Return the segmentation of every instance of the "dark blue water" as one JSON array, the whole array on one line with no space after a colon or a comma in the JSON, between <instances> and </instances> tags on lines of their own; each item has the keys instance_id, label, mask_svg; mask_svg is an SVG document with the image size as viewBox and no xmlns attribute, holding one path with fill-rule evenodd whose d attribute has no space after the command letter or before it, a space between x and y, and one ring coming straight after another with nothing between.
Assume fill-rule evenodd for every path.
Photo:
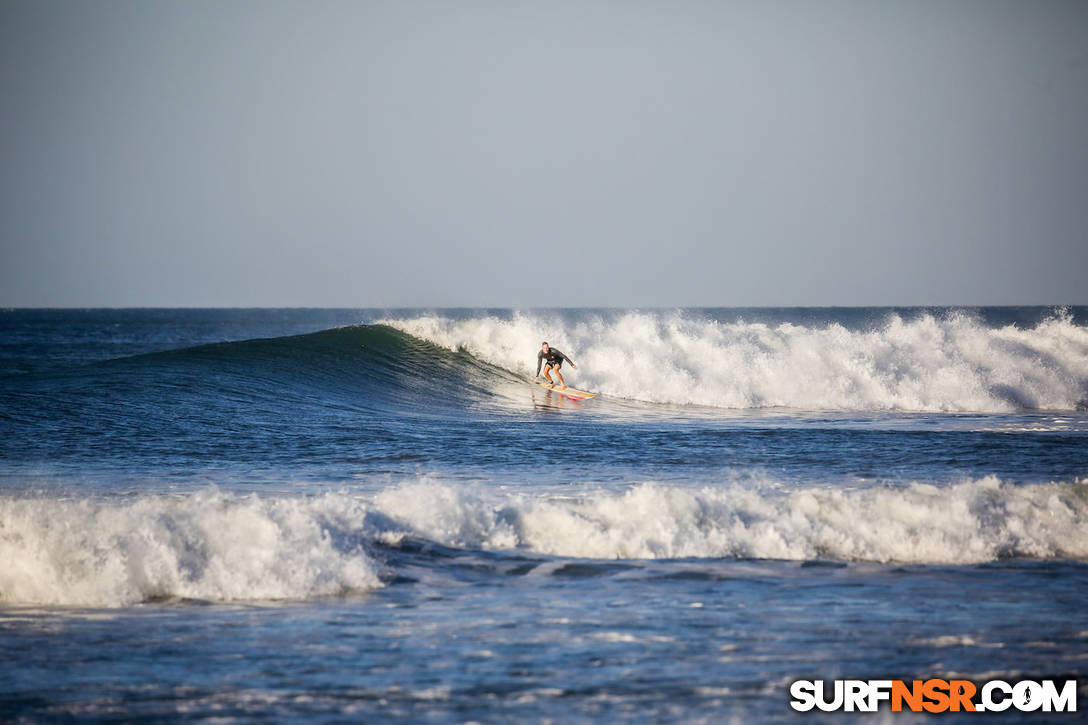
<instances>
[{"instance_id":1,"label":"dark blue water","mask_svg":"<svg viewBox=\"0 0 1088 725\"><path fill-rule=\"evenodd\" d=\"M0 719L36 721L346 721L768 722L793 720L787 687L796 678L1084 678L1088 636L1088 309L994 309L413 311L337 310L124 310L0 311ZM528 384L542 338L576 360L567 382L602 393L581 403Z\"/></svg>"}]
</instances>

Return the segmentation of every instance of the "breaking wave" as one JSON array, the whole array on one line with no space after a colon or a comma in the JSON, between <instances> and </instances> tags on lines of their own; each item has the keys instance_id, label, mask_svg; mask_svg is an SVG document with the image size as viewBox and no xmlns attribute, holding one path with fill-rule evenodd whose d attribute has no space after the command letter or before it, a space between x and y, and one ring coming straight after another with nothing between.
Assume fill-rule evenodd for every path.
<instances>
[{"instance_id":1,"label":"breaking wave","mask_svg":"<svg viewBox=\"0 0 1088 725\"><path fill-rule=\"evenodd\" d=\"M397 329L450 350L463 350L483 361L523 375L532 374L539 345L544 338L571 356L580 367L569 376L577 385L613 396L650 402L740 409L778 407L817 410L992 412L1083 409L1088 399L1088 328L1075 323L1071 315L1060 310L1033 326L990 326L968 313L921 314L908 320L894 313L860 330L835 322L815 324L720 321L682 312L635 312L589 315L567 322L537 313L459 318L432 315L385 321Z\"/></svg>"},{"instance_id":2,"label":"breaking wave","mask_svg":"<svg viewBox=\"0 0 1088 725\"><path fill-rule=\"evenodd\" d=\"M359 501L334 494L313 499L236 497L210 491L180 498L148 496L126 502L37 498L0 499L0 602L100 606L122 606L155 599L182 598L214 601L300 599L374 588L380 583L371 561L349 532L361 529L364 511Z\"/></svg>"},{"instance_id":3,"label":"breaking wave","mask_svg":"<svg viewBox=\"0 0 1088 725\"><path fill-rule=\"evenodd\" d=\"M382 553L412 537L467 550L513 550L534 555L597 559L763 559L930 564L964 564L1012 558L1057 559L1088 558L1088 482L1015 485L990 477L941 487L926 484L846 490L808 487L790 492L733 486L695 488L642 483L623 491L598 491L576 496L536 495L421 481L388 488L370 496L342 492L313 497L234 496L211 490L180 497L156 496L111 500L27 497L0 499L0 604L119 606L166 598L218 601L305 599L382 587ZM431 566L442 567L446 557L435 555Z\"/></svg>"},{"instance_id":4,"label":"breaking wave","mask_svg":"<svg viewBox=\"0 0 1088 725\"><path fill-rule=\"evenodd\" d=\"M642 483L623 493L601 492L569 499L495 498L484 492L430 483L413 484L381 493L375 501L385 514L407 525L407 532L453 546L490 549L520 549L546 555L608 559L737 558L804 560L814 559L921 564L963 564L1022 557L1043 559L1088 557L1088 483L1014 485L989 477L945 487L916 483L904 488L873 488L848 491L820 488L778 494L740 487L695 489Z\"/></svg>"}]
</instances>

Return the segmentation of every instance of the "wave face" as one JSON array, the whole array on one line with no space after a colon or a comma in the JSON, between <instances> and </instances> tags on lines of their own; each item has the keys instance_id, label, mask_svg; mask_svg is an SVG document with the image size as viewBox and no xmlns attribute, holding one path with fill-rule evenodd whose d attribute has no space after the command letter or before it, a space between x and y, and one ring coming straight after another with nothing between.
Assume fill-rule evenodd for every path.
<instances>
[{"instance_id":1,"label":"wave face","mask_svg":"<svg viewBox=\"0 0 1088 725\"><path fill-rule=\"evenodd\" d=\"M381 560L381 550L394 551L408 537L470 551L499 550L568 558L615 559L730 559L827 560L908 564L965 564L1013 558L1053 559L1088 558L1088 483L1012 485L991 477L942 487L917 483L901 488L875 488L847 491L815 487L784 493L751 488L708 488L639 484L623 492L599 491L574 497L529 495L424 480L386 489L368 497L341 492L311 498L226 495L214 490L181 497L146 496L130 500L101 501L36 498L0 499L0 603L117 606L172 597L216 601L301 599L369 590L382 585L378 573L393 565ZM442 567L449 554L436 553L429 566Z\"/></svg>"},{"instance_id":2,"label":"wave face","mask_svg":"<svg viewBox=\"0 0 1088 725\"><path fill-rule=\"evenodd\" d=\"M779 407L812 410L857 411L991 412L1084 409L1088 395L1088 329L1060 310L1033 326L990 326L974 315L954 311L941 315L924 313L908 319L894 313L864 327L849 327L839 322L814 323L721 321L682 312L637 312L591 315L565 322L538 314L460 318L425 316L385 321L398 329L451 350L465 350L478 359L522 375L534 373L536 352L543 338L570 355L580 367L569 377L575 384L613 396L650 402L741 409Z\"/></svg>"},{"instance_id":3,"label":"wave face","mask_svg":"<svg viewBox=\"0 0 1088 725\"><path fill-rule=\"evenodd\" d=\"M406 437L389 428L388 419L407 421L421 417L461 417L468 408L488 399L509 375L464 353L452 352L384 325L369 325L334 329L303 335L212 344L2 378L0 393L0 459L43 461L86 459L131 463L125 452L162 462L192 456L213 460L276 460L278 466L305 455L320 461L339 440L341 453L359 439L395 446Z\"/></svg>"},{"instance_id":4,"label":"wave face","mask_svg":"<svg viewBox=\"0 0 1088 725\"><path fill-rule=\"evenodd\" d=\"M427 407L446 401L462 402L502 373L463 353L453 352L384 325L362 325L332 329L303 335L214 344L111 361L94 367L110 373L116 369L160 381L163 371L197 375L200 385L216 393L230 392L282 402L342 403L400 410Z\"/></svg>"},{"instance_id":5,"label":"wave face","mask_svg":"<svg viewBox=\"0 0 1088 725\"><path fill-rule=\"evenodd\" d=\"M471 391L503 373L463 353L452 352L384 325L359 325L294 336L217 343L115 359L38 374L17 375L6 378L13 388L26 386L35 392L76 391L96 386L107 387L130 398L155 386L157 395L228 396L260 401L303 402L308 400L365 402L394 408L413 405L441 390L444 398L455 397L462 388Z\"/></svg>"}]
</instances>

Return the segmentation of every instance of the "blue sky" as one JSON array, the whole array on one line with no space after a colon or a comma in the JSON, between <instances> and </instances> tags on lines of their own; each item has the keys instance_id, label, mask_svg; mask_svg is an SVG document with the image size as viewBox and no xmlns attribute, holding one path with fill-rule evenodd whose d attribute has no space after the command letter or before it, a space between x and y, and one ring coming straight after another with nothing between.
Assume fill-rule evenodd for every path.
<instances>
[{"instance_id":1,"label":"blue sky","mask_svg":"<svg viewBox=\"0 0 1088 725\"><path fill-rule=\"evenodd\" d=\"M1088 3L1080 2L281 2L8 2L0 13L0 306L667 306L990 304L1086 304L1088 298Z\"/></svg>"}]
</instances>

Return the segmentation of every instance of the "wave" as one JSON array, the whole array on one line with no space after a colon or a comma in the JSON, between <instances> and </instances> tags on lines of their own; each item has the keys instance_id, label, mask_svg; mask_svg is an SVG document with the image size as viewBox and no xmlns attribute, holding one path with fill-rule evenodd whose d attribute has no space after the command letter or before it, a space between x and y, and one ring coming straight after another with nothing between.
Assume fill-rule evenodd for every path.
<instances>
[{"instance_id":1,"label":"wave","mask_svg":"<svg viewBox=\"0 0 1088 725\"><path fill-rule=\"evenodd\" d=\"M215 601L300 599L380 588L392 563L381 556L415 539L471 551L510 550L541 556L598 559L728 559L829 560L910 564L966 564L1012 558L1059 559L1088 557L1088 482L1012 485L991 477L942 487L916 483L906 487L851 490L812 488L783 493L767 488L693 488L643 483L621 492L600 490L576 496L534 495L421 481L389 488L368 497L340 491L316 497L235 496L211 490L181 497L147 496L126 500L0 498L0 603L119 606L169 597ZM442 566L448 555L438 554L430 565Z\"/></svg>"},{"instance_id":2,"label":"wave","mask_svg":"<svg viewBox=\"0 0 1088 725\"><path fill-rule=\"evenodd\" d=\"M606 394L594 406L605 411L611 399L738 410L772 408L830 411L1011 412L1027 410L1073 411L1088 408L1088 329L1060 311L1031 326L989 326L975 316L956 312L920 315L907 319L892 313L872 325L848 327L840 322L771 322L721 321L690 312L573 313L562 319L540 313L454 317L425 314L295 336L222 343L116 359L89 365L7 377L0 402L14 420L54 415L49 403L68 411L74 399L105 421L118 414L115 398L127 398L141 405L165 401L200 418L203 412L244 404L248 409L282 417L285 406L312 406L317 410L379 410L443 415L490 404L525 406L524 390L516 387L534 372L539 341L546 338L575 359L580 368L566 371L568 382ZM29 392L35 405L22 404Z\"/></svg>"},{"instance_id":3,"label":"wave","mask_svg":"<svg viewBox=\"0 0 1088 725\"><path fill-rule=\"evenodd\" d=\"M1088 327L1077 325L1069 313L1059 310L1033 326L989 326L972 314L952 311L942 315L927 313L908 319L894 313L863 329L851 329L836 321L814 324L720 321L682 312L633 312L591 315L574 320L521 312L508 317L456 318L432 315L384 321L388 325L452 351L466 351L478 359L524 376L534 372L536 351L545 338L575 359L580 367L568 376L575 384L613 396L649 402L737 409L770 408L847 411L1010 412L1025 410L1083 410L1088 404Z\"/></svg>"},{"instance_id":4,"label":"wave","mask_svg":"<svg viewBox=\"0 0 1088 725\"><path fill-rule=\"evenodd\" d=\"M385 325L352 326L295 336L222 343L136 357L117 362L153 367L163 364L173 367L192 368L205 375L210 367L217 374L210 382L219 389L233 381L242 385L247 393L267 393L274 398L319 399L324 403L339 396L357 402L402 406L434 403L480 392L504 373L462 352L450 351Z\"/></svg>"},{"instance_id":5,"label":"wave","mask_svg":"<svg viewBox=\"0 0 1088 725\"><path fill-rule=\"evenodd\" d=\"M122 606L156 599L177 598L217 601L308 598L374 588L380 583L373 563L351 532L361 529L364 512L359 501L334 494L313 499L238 497L208 491L185 497L144 497L128 502L34 498L0 499L0 602L96 606Z\"/></svg>"},{"instance_id":6,"label":"wave","mask_svg":"<svg viewBox=\"0 0 1088 725\"><path fill-rule=\"evenodd\" d=\"M176 434L183 438L200 429L204 420L214 427L237 426L236 411L244 410L249 420L264 421L271 426L289 424L296 429L308 421L317 425L335 412L364 413L371 411L448 414L487 398L495 388L514 377L463 352L450 351L385 325L360 325L295 336L220 343L121 358L57 370L6 377L0 396L0 413L15 421L52 423L75 415L101 426L136 416L169 428L182 419L189 428ZM306 409L313 414L299 416Z\"/></svg>"},{"instance_id":7,"label":"wave","mask_svg":"<svg viewBox=\"0 0 1088 725\"><path fill-rule=\"evenodd\" d=\"M431 483L417 483L382 492L375 501L384 514L406 525L404 532L453 546L475 549L518 549L546 555L610 559L742 558L800 560L820 559L911 564L966 564L1012 558L1088 558L1088 482L1014 485L989 477L944 487L915 483L903 488L875 488L847 491L823 488L801 489L785 495L741 487L695 489L642 483L623 493L601 492L565 499L546 499L507 495L499 499L487 492Z\"/></svg>"}]
</instances>

